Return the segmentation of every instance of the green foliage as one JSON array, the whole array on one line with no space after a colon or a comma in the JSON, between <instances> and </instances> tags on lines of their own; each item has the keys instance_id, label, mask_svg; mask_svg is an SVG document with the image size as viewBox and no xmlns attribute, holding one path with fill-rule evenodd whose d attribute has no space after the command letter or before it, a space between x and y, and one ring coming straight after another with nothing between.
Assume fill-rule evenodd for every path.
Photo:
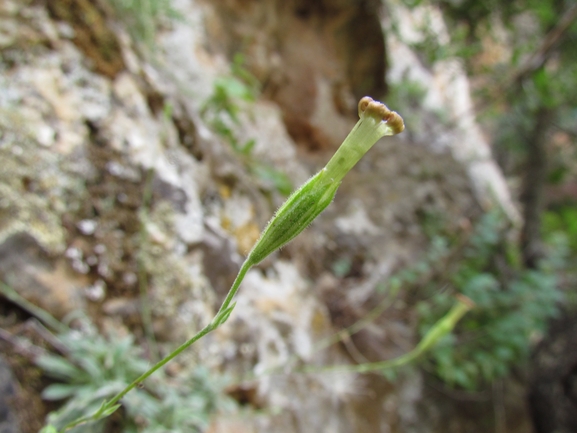
<instances>
[{"instance_id":1,"label":"green foliage","mask_svg":"<svg viewBox=\"0 0 577 433\"><path fill-rule=\"evenodd\" d=\"M563 205L546 212L543 217L543 225L542 230L544 239L546 240L551 264L556 269L561 269L560 275L561 285L565 288L567 304L574 306L577 305L577 293L574 289L577 283L577 269L574 264L577 262L577 205Z\"/></svg>"},{"instance_id":2,"label":"green foliage","mask_svg":"<svg viewBox=\"0 0 577 433\"><path fill-rule=\"evenodd\" d=\"M46 374L58 381L44 388L42 396L46 400L65 401L64 405L58 410L49 414L48 422L57 429L61 429L74 420L83 417L89 417L101 407L104 400L109 400L147 370L149 365L131 337L103 336L89 321L83 321L81 329L69 331L57 336L67 349L66 356L48 355L39 358L37 364ZM227 402L222 393L222 384L212 378L206 368L198 367L190 373L174 379L160 376L147 380L145 384L122 399L125 413L125 431L153 433L158 432L200 432L208 425L209 417ZM105 419L75 427L72 431L89 433L106 431ZM117 409L116 405L109 409L110 414Z\"/></svg>"},{"instance_id":3,"label":"green foliage","mask_svg":"<svg viewBox=\"0 0 577 433\"><path fill-rule=\"evenodd\" d=\"M143 426L134 425L130 431L145 433L178 432L200 432L205 430L209 422L210 416L223 408L232 404L230 400L225 401L222 392L222 385L215 381L206 368L200 366L184 377L180 378L176 381L159 384L150 392L145 393L138 389L133 398L135 406L131 407L129 413L135 420L145 418L147 423Z\"/></svg>"},{"instance_id":4,"label":"green foliage","mask_svg":"<svg viewBox=\"0 0 577 433\"><path fill-rule=\"evenodd\" d=\"M114 8L119 16L126 24L134 40L143 42L146 47L151 48L154 46L154 40L157 29L163 22L168 22L173 19L182 19L181 15L172 7L172 0L109 0L109 4Z\"/></svg>"},{"instance_id":5,"label":"green foliage","mask_svg":"<svg viewBox=\"0 0 577 433\"><path fill-rule=\"evenodd\" d=\"M401 81L393 86L392 87L387 98L390 104L396 107L399 106L399 110L403 108L410 109L414 109L421 106L428 90L419 82L413 81L405 77ZM406 120L406 116L404 116L405 122Z\"/></svg>"},{"instance_id":6,"label":"green foliage","mask_svg":"<svg viewBox=\"0 0 577 433\"><path fill-rule=\"evenodd\" d=\"M242 55L237 54L234 59L231 69L230 75L223 76L216 79L213 84L213 93L204 103L201 109L201 115L221 137L225 138L234 148L240 152L247 146L247 142L243 145L238 143L237 139L234 132L234 127L240 124L239 114L245 105L256 101L259 90L259 85L255 78L243 67L244 59Z\"/></svg>"},{"instance_id":7,"label":"green foliage","mask_svg":"<svg viewBox=\"0 0 577 433\"><path fill-rule=\"evenodd\" d=\"M547 181L557 185L576 181L576 159L577 70L574 66L577 29L572 0L517 0L510 2L499 0L431 0L441 8L451 30L449 47L442 47L428 29L423 29L424 39L414 47L421 50L421 58L431 63L447 56L458 56L481 85L477 111L494 132L493 150L507 175L530 177L530 170L541 168L526 163L537 145L546 157ZM515 365L526 359L532 341L540 336L548 319L553 315L562 293L570 300L576 277L572 264L577 257L577 210L568 196L561 206L555 203L543 216L542 234L547 255L536 270L523 268L519 247L503 239L505 229L497 216L488 215L481 221L456 267L450 269L449 287L472 298L479 306L461 322L458 333L450 336L432 352L428 366L436 375L450 384L468 389L473 389L504 375ZM423 329L436 319L449 302L449 293L436 294L418 306ZM422 0L404 0L409 7L420 5ZM487 56L475 57L480 47L485 47ZM566 19L567 27L560 26Z\"/></svg>"},{"instance_id":8,"label":"green foliage","mask_svg":"<svg viewBox=\"0 0 577 433\"><path fill-rule=\"evenodd\" d=\"M231 74L217 78L214 82L212 95L205 101L201 110L202 117L221 138L228 142L242 160L252 174L266 185L270 185L282 194L288 196L294 188L287 175L272 167L259 161L251 155L256 142L253 138L243 143L238 141L236 130L240 124L239 114L244 110L249 111L250 104L256 101L259 91L259 84L255 77L243 67L244 59L242 55L237 54L231 67Z\"/></svg>"},{"instance_id":9,"label":"green foliage","mask_svg":"<svg viewBox=\"0 0 577 433\"><path fill-rule=\"evenodd\" d=\"M553 241L555 237L561 235L567 243L573 256L577 256L577 206L566 205L564 206L560 206L554 210L549 211L544 214L543 223L543 230L545 237L551 241Z\"/></svg>"},{"instance_id":10,"label":"green foliage","mask_svg":"<svg viewBox=\"0 0 577 433\"><path fill-rule=\"evenodd\" d=\"M577 23L574 16L564 28L561 24L569 15L574 2L567 0L517 0L510 2L499 0L467 0L456 2L449 0L432 0L441 7L450 28L465 26L467 36L464 40L451 34L451 49L461 57L471 73L483 84L479 93L483 93L479 106L483 107L481 114L495 132L494 147L500 163L508 174L517 174L525 169L524 160L530 149L526 146L530 136L535 133L535 126L544 108L551 113L551 121L545 128L569 132L568 147L575 147L575 117L577 102L577 70L574 66L577 40ZM569 179L568 158L551 158L549 166L551 182L560 183ZM465 55L463 49L490 40L494 43L486 48L487 57L491 58L494 50L500 61L486 64L473 56ZM553 152L550 146L548 153Z\"/></svg>"},{"instance_id":11,"label":"green foliage","mask_svg":"<svg viewBox=\"0 0 577 433\"><path fill-rule=\"evenodd\" d=\"M457 333L449 335L430 353L427 368L449 385L473 390L507 374L513 366L520 364L526 359L531 347L531 341L539 337L545 330L548 319L555 315L561 296L555 273L557 266L546 260L539 269L533 270L520 267L518 263L516 247L507 243L503 238L506 231L504 220L499 213L493 212L484 215L477 225L459 261L449 277L449 286L473 300L477 307L460 322ZM418 304L417 309L420 319L420 331L428 329L453 301L449 292L441 292Z\"/></svg>"},{"instance_id":12,"label":"green foliage","mask_svg":"<svg viewBox=\"0 0 577 433\"><path fill-rule=\"evenodd\" d=\"M397 272L388 279L387 283L383 286L382 290L390 290L394 295L402 288L409 286L419 285L423 281L431 279L431 272L442 265L443 261L446 260L450 253L449 245L446 239L440 236L435 236L431 239L429 247L423 257Z\"/></svg>"},{"instance_id":13,"label":"green foliage","mask_svg":"<svg viewBox=\"0 0 577 433\"><path fill-rule=\"evenodd\" d=\"M293 184L287 175L271 166L253 160L250 162L249 167L250 171L259 179L266 184L272 185L277 191L286 196L290 194L293 189Z\"/></svg>"},{"instance_id":14,"label":"green foliage","mask_svg":"<svg viewBox=\"0 0 577 433\"><path fill-rule=\"evenodd\" d=\"M403 118L408 131L413 130L417 130L423 121L419 108L422 104L428 90L420 83L405 77L398 83L396 83L390 87L387 100L390 105L396 107L399 111L403 112Z\"/></svg>"}]
</instances>

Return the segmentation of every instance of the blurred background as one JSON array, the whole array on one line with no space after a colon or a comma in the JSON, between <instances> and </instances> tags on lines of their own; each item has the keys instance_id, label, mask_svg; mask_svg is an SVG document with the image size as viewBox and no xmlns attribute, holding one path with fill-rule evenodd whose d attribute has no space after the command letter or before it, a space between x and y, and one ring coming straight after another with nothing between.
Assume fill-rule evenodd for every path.
<instances>
[{"instance_id":1,"label":"blurred background","mask_svg":"<svg viewBox=\"0 0 577 433\"><path fill-rule=\"evenodd\" d=\"M125 397L121 408L109 418L70 430L76 432L328 432L577 433L577 67L577 4L568 0L1 0L0 17L0 432L36 432L48 421L59 427L92 411L212 319L261 229L292 190L322 168L357 121L357 101L366 94L383 102L405 118L406 132L380 140L345 178L334 202L302 235L247 274L230 320ZM367 374L328 371L332 365L358 365L394 358L410 351L455 302L457 293L467 295L476 304L454 330L414 364Z\"/></svg>"}]
</instances>

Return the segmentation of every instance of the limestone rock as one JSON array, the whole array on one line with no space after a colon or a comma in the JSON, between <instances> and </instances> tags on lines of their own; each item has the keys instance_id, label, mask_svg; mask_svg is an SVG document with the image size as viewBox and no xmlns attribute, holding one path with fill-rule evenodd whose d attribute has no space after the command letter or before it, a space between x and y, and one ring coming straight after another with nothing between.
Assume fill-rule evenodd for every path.
<instances>
[{"instance_id":1,"label":"limestone rock","mask_svg":"<svg viewBox=\"0 0 577 433\"><path fill-rule=\"evenodd\" d=\"M158 27L153 57L143 55L123 24L115 19L103 2L78 2L79 9L65 7L70 1L39 2L6 0L0 6L0 162L0 278L30 300L58 317L83 308L98 318L107 315L138 327L143 292L150 306L154 330L163 347L174 347L209 323L253 242L284 196L272 177L285 177L296 187L325 163L355 122L356 99L368 93L381 99L389 82L397 86L407 74L428 89L423 107L402 115L417 119L403 136L378 143L346 178L333 204L303 235L250 272L236 299L238 303L229 321L178 360L182 369L200 362L217 371L253 379L243 386L246 403L263 411L238 425L239 431L266 432L433 431L417 410L424 392L420 376L392 383L379 376L294 374L303 365L349 364L364 357L393 357L411 349L416 335L407 306L391 310L356 337L320 351L320 341L359 319L378 301L377 286L404 262L418 260L424 249L423 220L439 216L451 231L470 223L487 207L500 206L516 221L515 208L482 134L471 116L458 115L472 108L466 77L457 64L443 63L430 70L421 66L413 52L387 29L394 18L402 32L418 36L416 19L398 1L387 2L390 19L383 18L378 2L275 0L260 3L235 0L216 2L174 0L172 4L182 18ZM219 129L203 115L219 77L236 78L231 66L236 52L245 53L243 68L261 84L260 97L234 102L238 115ZM435 113L445 112L453 124L443 124ZM441 20L437 21L439 39L447 36ZM226 423L214 422L212 431L225 431ZM431 7L430 12L436 20L441 12Z\"/></svg>"}]
</instances>

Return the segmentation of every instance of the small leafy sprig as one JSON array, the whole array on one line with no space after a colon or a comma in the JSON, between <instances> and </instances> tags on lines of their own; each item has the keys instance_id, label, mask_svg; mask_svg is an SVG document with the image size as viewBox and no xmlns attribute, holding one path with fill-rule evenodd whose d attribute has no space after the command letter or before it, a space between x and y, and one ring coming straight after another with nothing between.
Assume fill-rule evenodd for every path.
<instances>
[{"instance_id":1,"label":"small leafy sprig","mask_svg":"<svg viewBox=\"0 0 577 433\"><path fill-rule=\"evenodd\" d=\"M356 365L340 365L329 367L318 368L314 367L304 369L305 372L349 372L362 373L379 372L404 366L415 361L437 344L440 340L449 334L464 315L473 308L475 304L467 297L460 294L456 296L456 300L451 309L428 330L414 349L407 353L395 358L382 361L372 362Z\"/></svg>"},{"instance_id":2,"label":"small leafy sprig","mask_svg":"<svg viewBox=\"0 0 577 433\"><path fill-rule=\"evenodd\" d=\"M404 130L404 122L399 114L390 110L383 104L367 96L360 100L358 107L359 120L327 165L292 194L278 210L262 232L261 236L248 255L224 301L212 321L194 336L148 370L110 400L103 402L102 406L91 416L80 418L66 425L61 432L86 422L98 420L110 415L120 406L118 402L130 391L140 384L155 372L203 337L225 323L230 316L236 304L233 300L248 270L259 263L275 251L288 243L309 226L312 221L331 203L343 178L361 158L380 138L397 134ZM427 337L408 358L412 359L423 352L438 338ZM452 326L465 311L464 307L460 307L446 319ZM48 426L43 429L44 433L57 431L53 426ZM442 328L445 333L453 327L444 323Z\"/></svg>"}]
</instances>

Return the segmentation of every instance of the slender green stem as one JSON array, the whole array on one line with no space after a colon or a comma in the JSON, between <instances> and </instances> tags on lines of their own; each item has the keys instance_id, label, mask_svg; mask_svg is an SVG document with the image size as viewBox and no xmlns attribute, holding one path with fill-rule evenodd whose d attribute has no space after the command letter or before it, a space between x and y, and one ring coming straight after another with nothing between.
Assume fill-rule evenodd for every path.
<instances>
[{"instance_id":1,"label":"slender green stem","mask_svg":"<svg viewBox=\"0 0 577 433\"><path fill-rule=\"evenodd\" d=\"M323 349L348 337L352 336L374 321L391 305L399 291L398 289L397 289L383 299L370 311L363 317L348 327L343 329L328 337L321 340L313 349L315 352Z\"/></svg>"},{"instance_id":2,"label":"slender green stem","mask_svg":"<svg viewBox=\"0 0 577 433\"><path fill-rule=\"evenodd\" d=\"M97 412L90 416L80 418L66 425L60 432L64 432L71 428L86 422L97 420L106 414L129 392L145 380L155 372L173 359L197 341L205 336L217 328L225 322L234 307L231 303L241 284L246 274L253 264L249 256L243 264L230 290L214 318L211 322L195 335L153 366L110 400L103 404Z\"/></svg>"},{"instance_id":3,"label":"slender green stem","mask_svg":"<svg viewBox=\"0 0 577 433\"><path fill-rule=\"evenodd\" d=\"M456 303L447 314L437 321L433 327L429 330L414 349L407 353L396 358L388 360L357 365L346 365L320 368L316 367L306 368L302 371L307 373L332 372L343 372L366 373L394 368L409 364L417 359L434 346L441 338L450 333L458 322L474 305L472 301L462 295L458 295Z\"/></svg>"},{"instance_id":4,"label":"slender green stem","mask_svg":"<svg viewBox=\"0 0 577 433\"><path fill-rule=\"evenodd\" d=\"M230 308L230 305L240 286L246 274L254 264L252 260L250 254L242 265L240 270L233 284L221 306L218 311L213 322L220 316L228 309Z\"/></svg>"},{"instance_id":5,"label":"slender green stem","mask_svg":"<svg viewBox=\"0 0 577 433\"><path fill-rule=\"evenodd\" d=\"M88 421L97 420L105 413L118 403L117 402L122 398L130 391L136 387L151 375L185 350L195 342L218 327L212 322L194 336L179 347L166 357L157 363L146 372L136 379L123 390L102 406L94 415L73 421L64 427L63 432L73 427Z\"/></svg>"}]
</instances>

